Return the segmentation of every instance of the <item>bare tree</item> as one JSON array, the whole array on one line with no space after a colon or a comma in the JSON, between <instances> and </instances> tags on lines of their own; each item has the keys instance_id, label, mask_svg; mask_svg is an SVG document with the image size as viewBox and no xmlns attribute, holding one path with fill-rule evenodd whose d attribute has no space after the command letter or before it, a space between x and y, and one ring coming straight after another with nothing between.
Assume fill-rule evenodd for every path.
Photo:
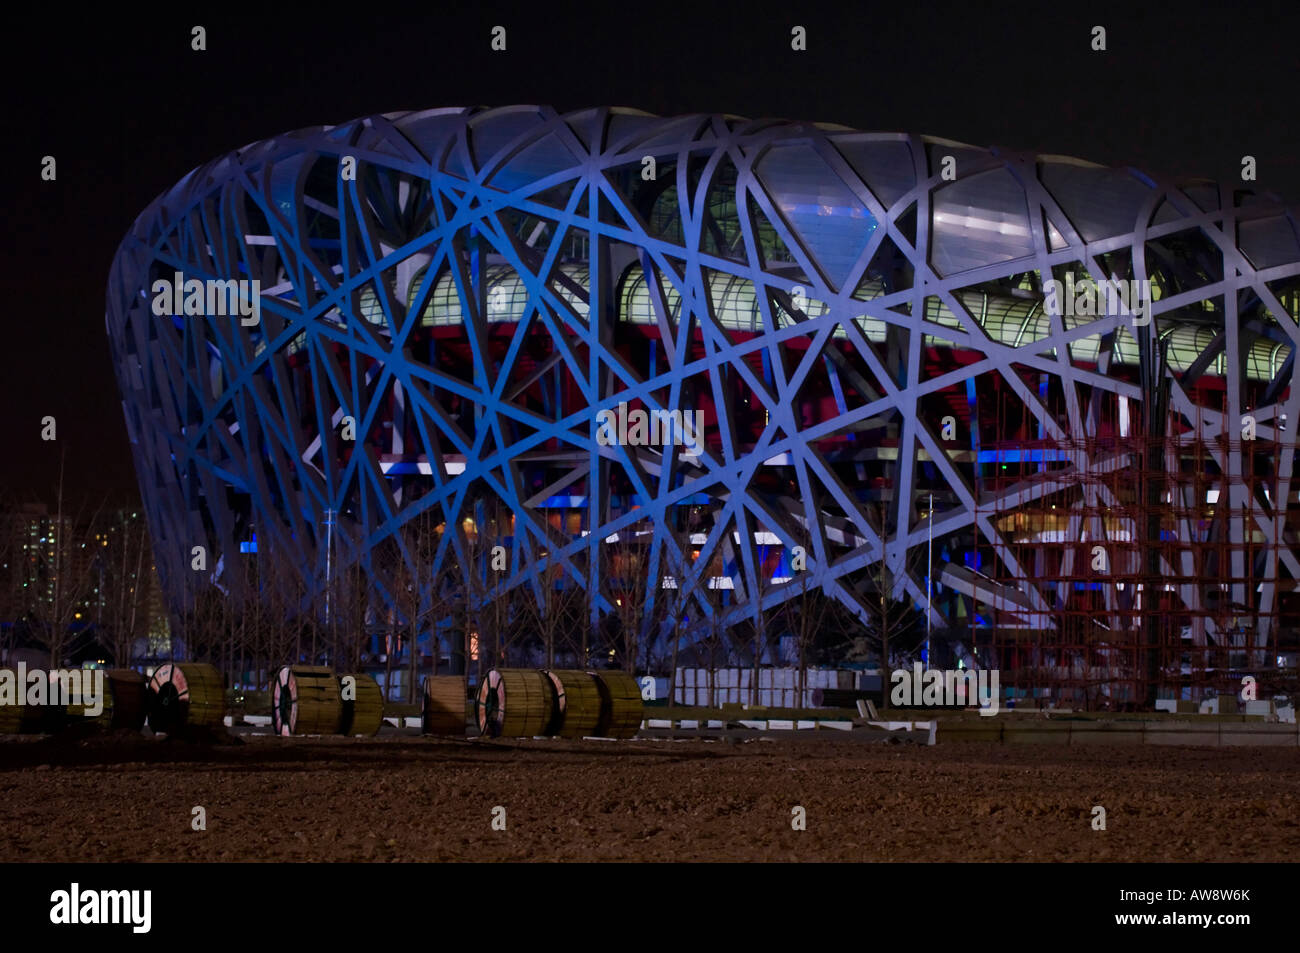
<instances>
[{"instance_id":1,"label":"bare tree","mask_svg":"<svg viewBox=\"0 0 1300 953\"><path fill-rule=\"evenodd\" d=\"M647 547L638 542L638 538L632 529L622 534L627 536L629 542L604 546L602 551L604 570L601 575L607 582L614 600L614 611L617 622L618 643L613 647L620 667L629 672L635 671L649 623L646 613L650 592L651 581L648 577L648 558Z\"/></svg>"},{"instance_id":2,"label":"bare tree","mask_svg":"<svg viewBox=\"0 0 1300 953\"><path fill-rule=\"evenodd\" d=\"M535 586L525 585L518 590L519 614L522 625L527 631L525 637L539 645L546 668L557 667L557 658L574 658L574 665L581 666L586 641L580 629L585 628L585 621L576 618L574 603L581 600L575 598L563 568L556 560L549 559L535 572Z\"/></svg>"},{"instance_id":3,"label":"bare tree","mask_svg":"<svg viewBox=\"0 0 1300 953\"><path fill-rule=\"evenodd\" d=\"M656 627L655 631L666 630L671 633L672 641L668 670L669 684L669 707L675 707L678 666L681 641L684 635L684 589L683 572L677 567L671 567L671 576L666 576L661 562L660 577L652 582L658 586L655 602L655 617L650 620ZM673 584L666 584L669 578Z\"/></svg>"},{"instance_id":4,"label":"bare tree","mask_svg":"<svg viewBox=\"0 0 1300 953\"><path fill-rule=\"evenodd\" d=\"M143 519L128 516L122 509L110 523L106 523L92 566L98 576L99 597L96 617L98 625L107 635L108 644L116 664L125 666L131 663L135 645L142 640L147 641L154 621L149 612L156 581L152 568L152 555L147 526Z\"/></svg>"},{"instance_id":5,"label":"bare tree","mask_svg":"<svg viewBox=\"0 0 1300 953\"><path fill-rule=\"evenodd\" d=\"M878 647L880 652L882 685L888 688L893 670L894 656L908 657L917 650L925 635L925 616L905 593L902 598L895 598L896 585L902 575L910 575L914 578L917 571L924 568L924 551L915 547L908 554L901 572L892 571L884 559L880 560L865 579L862 589L864 607L866 611L865 630L868 639Z\"/></svg>"},{"instance_id":6,"label":"bare tree","mask_svg":"<svg viewBox=\"0 0 1300 953\"><path fill-rule=\"evenodd\" d=\"M474 530L465 532L466 564L463 568L466 622L471 628L471 637L477 636L478 673L481 678L484 669L506 664L511 644L519 633L518 619L515 610L520 595L505 586L509 571L493 569L493 557L506 551L504 536L492 534L476 524Z\"/></svg>"},{"instance_id":7,"label":"bare tree","mask_svg":"<svg viewBox=\"0 0 1300 953\"><path fill-rule=\"evenodd\" d=\"M392 624L389 631L400 633L391 647L396 650L398 658L405 649L408 667L406 701L415 702L419 679L419 636L427 628L430 633L432 653L437 654L438 624L446 607L446 596L442 578L435 578L433 570L440 539L429 509L404 524L401 530L401 544L392 551L390 578L393 584Z\"/></svg>"},{"instance_id":8,"label":"bare tree","mask_svg":"<svg viewBox=\"0 0 1300 953\"><path fill-rule=\"evenodd\" d=\"M752 614L748 629L751 635L748 647L751 657L750 705L758 706L759 701L759 686L763 659L770 649L770 625L776 614L764 608L763 603L780 584L774 580L775 572L780 563L781 548L760 545L755 548L756 562L756 585L750 596Z\"/></svg>"},{"instance_id":9,"label":"bare tree","mask_svg":"<svg viewBox=\"0 0 1300 953\"><path fill-rule=\"evenodd\" d=\"M23 608L33 637L48 651L51 667L63 666L70 628L88 613L97 575L93 568L92 555L84 544L87 539L94 541L104 523L105 505L103 501L93 506L84 501L73 504L64 498L64 461L61 455L54 513L48 520L46 533L35 550L36 561Z\"/></svg>"},{"instance_id":10,"label":"bare tree","mask_svg":"<svg viewBox=\"0 0 1300 953\"><path fill-rule=\"evenodd\" d=\"M24 517L17 502L12 495L0 489L0 512L3 516L3 523L0 527L0 618L7 622L15 621L24 615L27 604L27 597L24 591L27 576L28 558L22 542L27 536ZM0 627L0 661L7 658L16 641L17 626L7 625Z\"/></svg>"},{"instance_id":11,"label":"bare tree","mask_svg":"<svg viewBox=\"0 0 1300 953\"><path fill-rule=\"evenodd\" d=\"M830 611L832 601L826 595L821 585L815 582L811 573L806 568L794 570L794 579L789 583L795 591L782 605L780 614L781 624L793 638L796 661L796 698L798 706L802 706L807 696L807 673L810 655L814 654L818 641L824 641L825 631L824 626Z\"/></svg>"},{"instance_id":12,"label":"bare tree","mask_svg":"<svg viewBox=\"0 0 1300 953\"><path fill-rule=\"evenodd\" d=\"M697 659L703 653L708 683L708 706L714 708L717 704L717 671L720 666L725 667L729 656L729 634L726 615L729 606L731 590L711 582L722 579L723 560L721 554L717 552L701 581L703 588L699 589L708 608L695 631L699 634L694 646Z\"/></svg>"}]
</instances>

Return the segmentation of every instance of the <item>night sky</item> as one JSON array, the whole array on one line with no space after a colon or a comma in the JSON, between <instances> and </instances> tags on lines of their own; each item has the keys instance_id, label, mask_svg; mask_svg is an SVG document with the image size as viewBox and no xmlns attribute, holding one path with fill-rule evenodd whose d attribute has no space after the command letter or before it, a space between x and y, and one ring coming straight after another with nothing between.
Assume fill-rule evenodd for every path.
<instances>
[{"instance_id":1,"label":"night sky","mask_svg":"<svg viewBox=\"0 0 1300 953\"><path fill-rule=\"evenodd\" d=\"M1258 189L1300 201L1298 6L1229 4L1204 13L1191 3L1137 5L1051 4L710 3L703 0L681 6L627 0L581 15L576 4L424 4L409 14L382 4L313 5L293 14L270 4L253 6L246 17L175 5L163 16L93 14L46 6L10 19L3 70L10 113L5 137L4 330L0 355L0 491L22 498L52 496L61 450L66 453L69 487L93 495L132 490L135 480L104 330L104 290L115 249L138 212L190 169L231 149L299 127L334 123L377 112L452 106L548 103L563 111L594 105L629 106L660 114L719 112L834 122L866 130L917 132L987 146L1062 154L1169 175L1237 179L1244 153L1258 159ZM58 442L40 440L40 419L50 413L58 419ZM197 23L207 28L207 52L190 51L190 29ZM508 51L490 51L490 30L496 24L507 27ZM808 52L790 50L791 27L808 28ZM1092 26L1107 27L1108 51L1090 50ZM39 179L43 155L58 159L57 182Z\"/></svg>"}]
</instances>

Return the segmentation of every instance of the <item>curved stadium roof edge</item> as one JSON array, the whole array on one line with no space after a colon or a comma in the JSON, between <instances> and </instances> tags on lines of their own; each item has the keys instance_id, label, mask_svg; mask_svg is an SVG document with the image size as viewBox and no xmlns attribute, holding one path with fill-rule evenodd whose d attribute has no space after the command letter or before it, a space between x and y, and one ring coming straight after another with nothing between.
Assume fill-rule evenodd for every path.
<instances>
[{"instance_id":1,"label":"curved stadium roof edge","mask_svg":"<svg viewBox=\"0 0 1300 953\"><path fill-rule=\"evenodd\" d=\"M1054 265L1066 250L1103 247L1138 224L1146 200L1166 189L1182 195L1186 206L1177 212L1208 213L1217 209L1217 186L1205 179L1180 180L1179 186L1130 167L1106 167L1082 158L1049 154L1035 155L976 146L928 135L859 131L831 124L767 118L752 120L730 115L689 114L663 118L629 108L584 109L562 115L540 106L438 108L388 113L336 125L306 127L265 142L253 143L193 169L140 215L133 232L158 211L176 214L201 200L201 194L272 160L284 162L286 150L366 159L366 129L378 121L389 123L412 144L406 157L385 153L383 159L430 165L441 175L470 179L454 152L466 139L487 175L484 186L527 198L529 172L543 179L556 170L553 158L538 148L557 123L576 131L600 118L607 129L600 159L606 168L647 155L666 159L682 141L662 134L695 124L699 130L686 146L692 154L725 144L742 149L791 149L807 136L822 137L863 180L866 194L837 189L851 204L830 207L832 212L858 212L879 220L913 197L919 183L935 182L931 245L933 261L943 278L978 272L981 267L1024 259L1028 270L1033 264L1028 241L1031 226L1024 185L1009 180L1031 160L1057 206L1049 220ZM1295 211L1284 207L1272 193L1234 187L1228 190L1244 254L1260 269L1300 260ZM773 169L772 178L783 181L763 183L776 199L791 194L796 217L801 206L797 170ZM1154 232L1178 220L1167 198L1149 210ZM955 150L957 180L938 181L943 149ZM972 211L981 211L993 218L973 221Z\"/></svg>"}]
</instances>

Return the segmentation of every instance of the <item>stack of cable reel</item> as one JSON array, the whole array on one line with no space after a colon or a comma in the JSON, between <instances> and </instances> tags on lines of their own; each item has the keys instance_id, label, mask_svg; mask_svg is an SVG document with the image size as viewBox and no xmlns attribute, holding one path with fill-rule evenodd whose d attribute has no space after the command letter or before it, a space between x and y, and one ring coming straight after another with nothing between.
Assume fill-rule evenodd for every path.
<instances>
[{"instance_id":1,"label":"stack of cable reel","mask_svg":"<svg viewBox=\"0 0 1300 953\"><path fill-rule=\"evenodd\" d=\"M467 702L466 679L462 676L427 676L423 681L422 730L423 734L436 735L465 736L467 723Z\"/></svg>"},{"instance_id":2,"label":"stack of cable reel","mask_svg":"<svg viewBox=\"0 0 1300 953\"><path fill-rule=\"evenodd\" d=\"M341 704L338 732L348 736L360 735L372 736L378 733L383 721L384 703L382 691L374 678L361 672L339 676L338 687Z\"/></svg>"},{"instance_id":3,"label":"stack of cable reel","mask_svg":"<svg viewBox=\"0 0 1300 953\"><path fill-rule=\"evenodd\" d=\"M272 725L274 733L282 736L331 734L339 730L342 704L339 684L330 668L323 666L287 665L279 669L273 681L271 697Z\"/></svg>"},{"instance_id":4,"label":"stack of cable reel","mask_svg":"<svg viewBox=\"0 0 1300 953\"><path fill-rule=\"evenodd\" d=\"M550 679L540 671L519 669L492 669L486 676L478 691L477 720L481 734L491 737L531 737L543 734L551 722L555 699L555 690Z\"/></svg>"},{"instance_id":5,"label":"stack of cable reel","mask_svg":"<svg viewBox=\"0 0 1300 953\"><path fill-rule=\"evenodd\" d=\"M599 722L594 734L601 737L624 739L633 738L640 729L644 714L643 703L640 686L635 677L623 671L615 670L603 670L589 673L597 680L601 702L601 712Z\"/></svg>"},{"instance_id":6,"label":"stack of cable reel","mask_svg":"<svg viewBox=\"0 0 1300 953\"><path fill-rule=\"evenodd\" d=\"M147 706L149 726L153 731L163 733L195 728L218 728L223 726L225 711L225 694L223 680L219 672L213 666L202 663L166 663L155 670L149 681Z\"/></svg>"},{"instance_id":7,"label":"stack of cable reel","mask_svg":"<svg viewBox=\"0 0 1300 953\"><path fill-rule=\"evenodd\" d=\"M552 684L555 694L555 699L552 718L544 733L548 735L570 738L583 738L595 734L601 719L602 701L597 678L584 670L545 670L545 674Z\"/></svg>"}]
</instances>

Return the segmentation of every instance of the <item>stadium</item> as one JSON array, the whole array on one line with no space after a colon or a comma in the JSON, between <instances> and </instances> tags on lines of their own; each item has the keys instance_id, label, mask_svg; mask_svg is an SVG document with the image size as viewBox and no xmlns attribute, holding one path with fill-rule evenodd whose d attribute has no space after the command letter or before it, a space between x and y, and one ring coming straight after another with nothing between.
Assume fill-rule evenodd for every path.
<instances>
[{"instance_id":1,"label":"stadium","mask_svg":"<svg viewBox=\"0 0 1300 953\"><path fill-rule=\"evenodd\" d=\"M108 284L107 330L161 580L178 630L189 633L205 604L279 606L310 633L313 660L331 664L368 647L416 645L460 671L493 664L602 665L661 675L682 665L778 666L841 657L999 669L1014 696L1091 707L1143 707L1234 692L1248 673L1276 692L1295 685L1300 567L1293 513L1300 255L1295 211L1244 183L1179 182L1066 157L1005 152L927 137L783 120L517 106L393 113L289 133L244 147L194 170L141 214L119 249ZM182 300L181 280L220 284L223 308ZM155 308L158 284L173 291L177 307ZM699 421L700 426L636 427L641 420Z\"/></svg>"}]
</instances>

